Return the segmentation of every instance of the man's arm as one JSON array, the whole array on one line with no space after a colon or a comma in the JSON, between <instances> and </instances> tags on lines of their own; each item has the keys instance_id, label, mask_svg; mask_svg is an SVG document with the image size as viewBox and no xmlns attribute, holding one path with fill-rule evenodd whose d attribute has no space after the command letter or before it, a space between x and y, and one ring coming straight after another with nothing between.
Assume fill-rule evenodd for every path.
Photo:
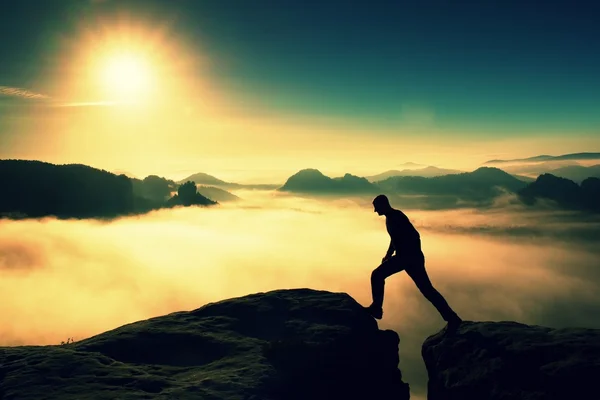
<instances>
[{"instance_id":1,"label":"man's arm","mask_svg":"<svg viewBox=\"0 0 600 400\"><path fill-rule=\"evenodd\" d=\"M395 248L393 244L393 242L390 238L390 243L387 251L385 256L382 261L383 262L384 262L392 256L395 250Z\"/></svg>"}]
</instances>

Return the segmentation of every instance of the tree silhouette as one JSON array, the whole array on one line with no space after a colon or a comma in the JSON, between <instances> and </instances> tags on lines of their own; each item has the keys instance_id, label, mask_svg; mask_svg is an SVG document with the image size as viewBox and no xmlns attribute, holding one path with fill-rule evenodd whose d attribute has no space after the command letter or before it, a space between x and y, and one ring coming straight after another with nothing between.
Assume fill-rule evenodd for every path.
<instances>
[{"instance_id":1,"label":"tree silhouette","mask_svg":"<svg viewBox=\"0 0 600 400\"><path fill-rule=\"evenodd\" d=\"M162 201L166 200L166 198L170 197L171 191L171 185L169 181L163 178L159 177L155 175L150 175L143 179L144 190L145 196L151 199L156 199Z\"/></svg>"},{"instance_id":2,"label":"tree silhouette","mask_svg":"<svg viewBox=\"0 0 600 400\"><path fill-rule=\"evenodd\" d=\"M178 187L178 194L179 200L183 206L188 206L195 203L197 195L197 190L195 182L191 181L188 181Z\"/></svg>"},{"instance_id":3,"label":"tree silhouette","mask_svg":"<svg viewBox=\"0 0 600 400\"><path fill-rule=\"evenodd\" d=\"M79 218L112 217L134 213L134 199L131 180L123 175L117 175L87 166L78 164L58 165L36 161L16 160L0 160L0 186L2 190L0 197L0 214L22 214L34 218L52 215L62 218Z\"/></svg>"}]
</instances>

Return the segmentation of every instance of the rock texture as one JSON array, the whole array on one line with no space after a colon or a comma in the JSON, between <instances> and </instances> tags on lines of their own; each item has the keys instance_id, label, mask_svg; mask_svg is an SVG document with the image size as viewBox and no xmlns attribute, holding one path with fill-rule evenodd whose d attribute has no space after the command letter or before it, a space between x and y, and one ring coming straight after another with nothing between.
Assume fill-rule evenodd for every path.
<instances>
[{"instance_id":1,"label":"rock texture","mask_svg":"<svg viewBox=\"0 0 600 400\"><path fill-rule=\"evenodd\" d=\"M539 326L531 326L514 322L464 322L454 335L445 337L440 333L430 337L423 344L422 353L429 375L428 400L495 400L524 399L531 400L600 399L600 392L597 381L600 377L600 330L571 328L565 329L555 329Z\"/></svg>"},{"instance_id":2,"label":"rock texture","mask_svg":"<svg viewBox=\"0 0 600 400\"><path fill-rule=\"evenodd\" d=\"M49 346L0 347L0 400L51 399L226 399L230 400L359 399L409 399L409 387L403 381L398 365L399 338L394 331L380 331L375 321L347 294L305 289L294 289L260 293L210 304L193 311L175 313L130 324L72 344Z\"/></svg>"}]
</instances>

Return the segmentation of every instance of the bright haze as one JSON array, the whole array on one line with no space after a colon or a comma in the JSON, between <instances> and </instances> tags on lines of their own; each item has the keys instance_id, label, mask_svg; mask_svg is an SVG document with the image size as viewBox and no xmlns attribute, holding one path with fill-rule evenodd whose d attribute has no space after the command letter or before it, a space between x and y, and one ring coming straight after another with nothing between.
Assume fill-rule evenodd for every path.
<instances>
[{"instance_id":1,"label":"bright haze","mask_svg":"<svg viewBox=\"0 0 600 400\"><path fill-rule=\"evenodd\" d=\"M598 30L592 6L561 1L542 7L537 2L472 2L456 4L440 1L416 2L380 1L376 7L367 2L332 1L307 3L295 0L267 1L47 0L22 0L4 4L0 19L1 44L0 85L0 158L31 158L60 163L74 162L141 175L203 171L240 180L265 174L281 180L299 168L316 167L335 175L350 172L370 176L408 161L448 168L470 169L488 160L574 152L598 147L600 64Z\"/></svg>"},{"instance_id":2,"label":"bright haze","mask_svg":"<svg viewBox=\"0 0 600 400\"><path fill-rule=\"evenodd\" d=\"M202 171L229 182L279 184L301 169L314 167L329 176L373 176L391 170L432 166L447 170L471 171L491 160L520 160L536 156L600 151L600 30L594 3L550 2L345 1L55 0L22 0L1 5L0 17L0 159L38 160L58 164L82 164L109 171L123 171L141 178L152 175L178 180ZM42 219L0 220L0 345L56 344L70 336L79 339L140 319L201 306L209 301L284 287L305 287L348 292L364 305L370 302L369 277L389 245L383 218L377 216L364 198L358 203L342 195L316 199L273 190L231 190L243 200L206 208L176 208L108 221ZM409 216L420 230L432 282L466 320L511 320L555 326L600 327L599 218L564 211L534 210L515 203L508 195L487 209L420 210L412 208ZM395 329L401 335L401 369L416 396L424 394L426 374L419 353L423 339L443 327L443 322L404 273L387 279L383 327ZM542 167L515 162L505 169L535 179ZM581 167L600 163L584 160Z\"/></svg>"}]
</instances>

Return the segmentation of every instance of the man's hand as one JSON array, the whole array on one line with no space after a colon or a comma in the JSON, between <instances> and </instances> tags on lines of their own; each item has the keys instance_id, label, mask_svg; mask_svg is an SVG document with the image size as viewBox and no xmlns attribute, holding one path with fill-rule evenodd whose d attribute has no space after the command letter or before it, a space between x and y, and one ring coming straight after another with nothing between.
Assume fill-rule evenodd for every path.
<instances>
[{"instance_id":1,"label":"man's hand","mask_svg":"<svg viewBox=\"0 0 600 400\"><path fill-rule=\"evenodd\" d=\"M393 242L390 238L390 243L387 251L386 254L382 260L382 264L383 263L390 259L395 251L395 248L393 244Z\"/></svg>"}]
</instances>

